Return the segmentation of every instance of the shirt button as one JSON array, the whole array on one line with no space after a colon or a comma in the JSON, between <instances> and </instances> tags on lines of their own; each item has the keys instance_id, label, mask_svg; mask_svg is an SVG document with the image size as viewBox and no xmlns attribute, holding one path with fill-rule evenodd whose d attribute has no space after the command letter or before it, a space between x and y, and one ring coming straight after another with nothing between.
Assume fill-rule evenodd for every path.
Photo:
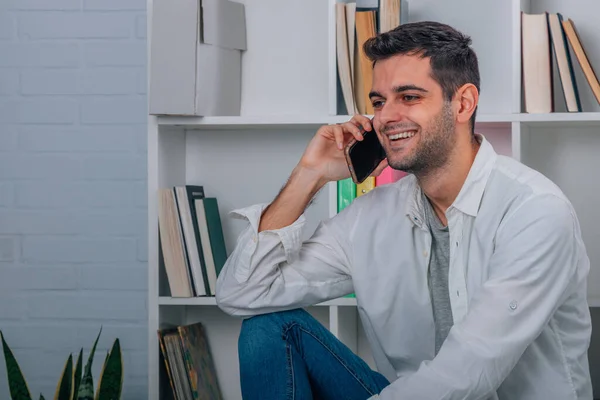
<instances>
[{"instance_id":1,"label":"shirt button","mask_svg":"<svg viewBox=\"0 0 600 400\"><path fill-rule=\"evenodd\" d=\"M517 302L514 300L512 300L509 304L509 306L511 310L515 310L517 307Z\"/></svg>"},{"instance_id":2,"label":"shirt button","mask_svg":"<svg viewBox=\"0 0 600 400\"><path fill-rule=\"evenodd\" d=\"M255 234L252 238L253 242L257 243L255 242L257 242L257 238Z\"/></svg>"},{"instance_id":3,"label":"shirt button","mask_svg":"<svg viewBox=\"0 0 600 400\"><path fill-rule=\"evenodd\" d=\"M427 251L423 251L423 256L426 258L428 256L428 252Z\"/></svg>"}]
</instances>

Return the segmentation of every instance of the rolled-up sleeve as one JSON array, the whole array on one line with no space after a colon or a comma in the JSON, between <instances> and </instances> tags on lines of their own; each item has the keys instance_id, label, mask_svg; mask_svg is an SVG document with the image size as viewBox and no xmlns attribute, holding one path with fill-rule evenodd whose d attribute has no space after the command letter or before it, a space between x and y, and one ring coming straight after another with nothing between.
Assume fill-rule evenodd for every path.
<instances>
[{"instance_id":1,"label":"rolled-up sleeve","mask_svg":"<svg viewBox=\"0 0 600 400\"><path fill-rule=\"evenodd\" d=\"M301 241L306 220L304 214L291 224L283 228L258 232L261 216L267 204L259 204L249 207L233 211L232 215L247 221L247 225L238 237L235 247L218 276L216 296L217 303L222 310L231 315L248 316L269 312L302 307L339 297L352 292L353 288L350 270L351 258L348 244L339 225L339 221L336 217L321 222L309 240Z\"/></svg>"},{"instance_id":2,"label":"rolled-up sleeve","mask_svg":"<svg viewBox=\"0 0 600 400\"><path fill-rule=\"evenodd\" d=\"M544 194L532 196L511 215L506 216L496 235L496 247L490 261L490 276L477 293L473 293L466 316L454 325L438 354L432 361L424 362L416 372L399 378L379 394L379 400L416 399L484 399L493 394L514 367L527 348L544 329L561 303L573 292L577 267L587 268L587 257L582 249L578 225L575 215L567 201L557 196ZM476 264L468 268L479 268Z\"/></svg>"}]
</instances>

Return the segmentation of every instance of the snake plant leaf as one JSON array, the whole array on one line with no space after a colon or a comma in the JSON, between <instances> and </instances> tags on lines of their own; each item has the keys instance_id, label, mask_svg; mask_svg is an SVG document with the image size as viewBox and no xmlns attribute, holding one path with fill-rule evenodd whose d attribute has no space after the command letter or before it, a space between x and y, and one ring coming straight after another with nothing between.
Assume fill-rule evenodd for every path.
<instances>
[{"instance_id":1,"label":"snake plant leaf","mask_svg":"<svg viewBox=\"0 0 600 400\"><path fill-rule=\"evenodd\" d=\"M31 400L30 392L25 379L17 362L11 350L5 340L2 332L0 330L0 336L2 340L2 343L5 360L10 394L12 400Z\"/></svg>"},{"instance_id":2,"label":"snake plant leaf","mask_svg":"<svg viewBox=\"0 0 600 400\"><path fill-rule=\"evenodd\" d=\"M99 378L98 389L96 393L95 400L116 400L120 399L123 380L123 366L122 357L119 338L117 338L114 342L111 350L104 364Z\"/></svg>"},{"instance_id":3,"label":"snake plant leaf","mask_svg":"<svg viewBox=\"0 0 600 400\"><path fill-rule=\"evenodd\" d=\"M40 393L40 399L38 400L45 400L44 396Z\"/></svg>"},{"instance_id":4,"label":"snake plant leaf","mask_svg":"<svg viewBox=\"0 0 600 400\"><path fill-rule=\"evenodd\" d=\"M67 360L63 369L62 374L56 389L54 400L71 400L72 387L73 367L73 358L71 353Z\"/></svg>"},{"instance_id":5,"label":"snake plant leaf","mask_svg":"<svg viewBox=\"0 0 600 400\"><path fill-rule=\"evenodd\" d=\"M73 372L73 383L72 388L71 395L70 399L76 400L78 395L79 387L81 382L82 376L82 357L83 349L81 349L77 359L76 366Z\"/></svg>"},{"instance_id":6,"label":"snake plant leaf","mask_svg":"<svg viewBox=\"0 0 600 400\"><path fill-rule=\"evenodd\" d=\"M78 400L93 400L94 396L94 391L93 378L91 369L96 348L100 335L102 331L102 326L90 352L88 359L85 366L84 374L81 381L78 392Z\"/></svg>"}]
</instances>

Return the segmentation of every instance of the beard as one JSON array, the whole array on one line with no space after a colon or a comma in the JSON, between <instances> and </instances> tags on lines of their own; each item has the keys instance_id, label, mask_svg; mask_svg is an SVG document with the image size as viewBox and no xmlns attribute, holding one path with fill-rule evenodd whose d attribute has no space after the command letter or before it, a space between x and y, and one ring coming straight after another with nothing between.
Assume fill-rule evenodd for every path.
<instances>
[{"instance_id":1,"label":"beard","mask_svg":"<svg viewBox=\"0 0 600 400\"><path fill-rule=\"evenodd\" d=\"M447 162L454 147L456 142L455 123L450 104L445 102L441 110L433 119L429 127L425 130L420 130L419 136L419 140L413 152L401 158L394 157L394 151L387 148L385 150L388 162L391 168L420 176L426 175L435 170L442 168ZM390 126L383 129L394 129L398 126ZM414 127L420 129L418 125Z\"/></svg>"}]
</instances>

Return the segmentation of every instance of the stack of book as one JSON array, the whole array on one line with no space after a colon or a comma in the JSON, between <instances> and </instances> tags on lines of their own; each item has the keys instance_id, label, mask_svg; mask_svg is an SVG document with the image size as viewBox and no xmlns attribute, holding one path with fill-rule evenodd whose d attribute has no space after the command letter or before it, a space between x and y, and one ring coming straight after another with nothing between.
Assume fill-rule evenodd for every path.
<instances>
[{"instance_id":1,"label":"stack of book","mask_svg":"<svg viewBox=\"0 0 600 400\"><path fill-rule=\"evenodd\" d=\"M363 50L363 44L370 38L377 34L391 30L407 20L408 10L408 3L404 0L357 0L356 2L342 3L335 3L336 25L336 51L338 75L338 82L341 89L345 107L345 113L349 115L360 114L373 114L373 108L368 95L371 88L372 78L372 65Z\"/></svg>"},{"instance_id":2,"label":"stack of book","mask_svg":"<svg viewBox=\"0 0 600 400\"><path fill-rule=\"evenodd\" d=\"M577 81L575 77L575 65L578 64L597 101L600 103L600 84L584 49L581 38L576 29L574 23L571 19L564 19L560 13L547 13L531 14L522 12L521 16L522 24L521 36L522 46L522 82L524 97L524 107L526 113L550 113L555 111L553 80L554 76L557 72L565 103L567 112L581 112L582 108ZM574 53L577 63L572 61L571 51ZM556 62L557 71L553 67L553 57Z\"/></svg>"},{"instance_id":3,"label":"stack of book","mask_svg":"<svg viewBox=\"0 0 600 400\"><path fill-rule=\"evenodd\" d=\"M191 400L222 400L222 394L220 389L214 364L205 330L201 323L194 323L189 325L171 326L157 331L161 353L161 364L165 366L160 371L167 378L171 391L163 394L160 398Z\"/></svg>"},{"instance_id":4,"label":"stack of book","mask_svg":"<svg viewBox=\"0 0 600 400\"><path fill-rule=\"evenodd\" d=\"M214 296L216 292L216 280L227 259L227 255L222 228L217 199L213 197L205 197L203 186L193 185L159 189L158 198L159 239L162 256L172 297L183 297Z\"/></svg>"},{"instance_id":5,"label":"stack of book","mask_svg":"<svg viewBox=\"0 0 600 400\"><path fill-rule=\"evenodd\" d=\"M365 194L372 190L375 187L395 182L407 175L404 171L395 170L388 166L383 170L379 176L375 177L370 177L358 185L350 178L344 179L337 182L337 211L340 212L352 202L355 198Z\"/></svg>"}]
</instances>

